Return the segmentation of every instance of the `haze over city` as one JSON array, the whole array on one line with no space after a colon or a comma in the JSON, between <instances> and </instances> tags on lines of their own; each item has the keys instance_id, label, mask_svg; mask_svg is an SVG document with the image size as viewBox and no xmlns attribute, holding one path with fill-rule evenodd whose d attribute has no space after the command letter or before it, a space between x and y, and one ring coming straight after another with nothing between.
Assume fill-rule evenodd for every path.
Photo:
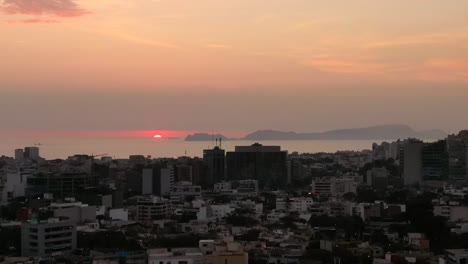
<instances>
[{"instance_id":1,"label":"haze over city","mask_svg":"<svg viewBox=\"0 0 468 264\"><path fill-rule=\"evenodd\" d=\"M243 0L235 1L131 0L127 1L61 0L50 1L4 0L0 2L0 121L0 132L119 130L221 131L237 134L262 129L310 132L388 124L407 124L419 130L438 128L454 134L468 123L467 85L468 81L468 20L466 13L468 2L460 0L456 1L417 0L413 1L315 1Z\"/></svg>"},{"instance_id":2,"label":"haze over city","mask_svg":"<svg viewBox=\"0 0 468 264\"><path fill-rule=\"evenodd\" d=\"M41 0L0 0L0 264L468 264L468 0Z\"/></svg>"}]
</instances>

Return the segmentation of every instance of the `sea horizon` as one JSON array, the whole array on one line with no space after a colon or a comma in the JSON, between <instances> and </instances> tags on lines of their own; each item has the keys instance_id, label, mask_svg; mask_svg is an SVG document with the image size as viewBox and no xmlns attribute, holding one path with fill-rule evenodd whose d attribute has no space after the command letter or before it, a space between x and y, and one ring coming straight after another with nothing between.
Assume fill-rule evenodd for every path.
<instances>
[{"instance_id":1,"label":"sea horizon","mask_svg":"<svg viewBox=\"0 0 468 264\"><path fill-rule=\"evenodd\" d=\"M205 141L186 141L182 139L127 138L95 138L88 137L84 138L50 138L39 143L31 143L27 140L16 139L7 140L7 144L3 144L0 148L0 155L14 157L14 149L30 146L36 146L40 148L40 156L47 159L64 159L70 156L79 154L92 155L103 155L110 156L116 159L125 159L132 155L139 155L150 156L153 158L171 158L183 156L194 157L203 157L203 150L214 148L217 142ZM259 143L265 145L269 145L280 146L282 150L287 150L289 154L293 152L304 153L315 153L322 152L333 153L339 151L359 151L372 149L372 143L380 143L387 140L380 140L233 140L223 141L221 147L227 151L234 151L235 146L244 146Z\"/></svg>"}]
</instances>

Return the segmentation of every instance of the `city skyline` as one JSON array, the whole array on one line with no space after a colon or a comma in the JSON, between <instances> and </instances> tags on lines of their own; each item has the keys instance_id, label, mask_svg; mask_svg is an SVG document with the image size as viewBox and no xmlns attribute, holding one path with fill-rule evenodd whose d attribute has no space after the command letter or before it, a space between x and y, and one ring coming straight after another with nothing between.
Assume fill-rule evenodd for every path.
<instances>
[{"instance_id":1,"label":"city skyline","mask_svg":"<svg viewBox=\"0 0 468 264\"><path fill-rule=\"evenodd\" d=\"M236 131L248 132L260 129L271 129L306 132L389 124L407 124L419 130L438 128L454 134L468 122L467 111L468 51L464 44L468 38L467 1L405 1L377 2L368 0L323 2L296 0L292 2L262 0L225 2L211 0L195 1L167 1L163 0L117 1L63 0L52 1L2 0L0 4L1 55L0 72L0 114L2 131L123 130Z\"/></svg>"}]
</instances>

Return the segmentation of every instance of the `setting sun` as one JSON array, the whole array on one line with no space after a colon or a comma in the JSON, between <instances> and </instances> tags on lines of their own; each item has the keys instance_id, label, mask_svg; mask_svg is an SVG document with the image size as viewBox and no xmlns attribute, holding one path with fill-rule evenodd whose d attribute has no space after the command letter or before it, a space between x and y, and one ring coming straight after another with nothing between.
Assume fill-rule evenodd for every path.
<instances>
[{"instance_id":1,"label":"setting sun","mask_svg":"<svg viewBox=\"0 0 468 264\"><path fill-rule=\"evenodd\" d=\"M153 138L158 139L162 138L162 136L158 134L156 136L155 134Z\"/></svg>"}]
</instances>

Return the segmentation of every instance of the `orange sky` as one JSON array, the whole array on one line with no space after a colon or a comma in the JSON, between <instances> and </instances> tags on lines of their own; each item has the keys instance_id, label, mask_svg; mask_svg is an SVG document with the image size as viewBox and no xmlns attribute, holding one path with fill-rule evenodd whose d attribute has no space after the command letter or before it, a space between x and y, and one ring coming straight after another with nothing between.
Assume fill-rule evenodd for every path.
<instances>
[{"instance_id":1,"label":"orange sky","mask_svg":"<svg viewBox=\"0 0 468 264\"><path fill-rule=\"evenodd\" d=\"M101 122L104 114L76 118L87 129L149 129L153 128L151 109L156 112L164 129L207 130L207 125L236 131L260 128L271 128L313 131L344 127L389 123L404 123L420 128L444 128L449 131L461 128L468 123L468 106L451 104L468 97L468 1L410 0L377 1L373 0L340 0L322 1L300 0L236 0L230 1L202 0L0 0L0 90L5 95L0 100L0 116L4 121L0 128L10 129L76 128L67 121L70 116L79 116L83 104L74 101L75 93L93 98L87 107L93 112L111 112L121 117L120 123L113 121L107 126ZM237 118L232 109L225 109L223 115L210 109L198 110L199 116L186 117L195 108L203 108L215 100L212 108L243 106L257 111L251 118ZM132 112L138 97L160 97L169 95L174 101L173 105L166 102L153 106L146 100ZM68 102L62 117L54 109L41 109L48 106L61 107L61 100ZM128 102L107 93L131 94ZM327 120L315 113L329 108ZM258 102L244 98L254 96L265 97ZM181 103L176 99L188 95L192 98ZM39 111L20 111L18 105ZM249 115L249 111L241 110L237 114ZM207 117L213 114L217 122ZM298 120L289 120L294 115Z\"/></svg>"}]
</instances>

